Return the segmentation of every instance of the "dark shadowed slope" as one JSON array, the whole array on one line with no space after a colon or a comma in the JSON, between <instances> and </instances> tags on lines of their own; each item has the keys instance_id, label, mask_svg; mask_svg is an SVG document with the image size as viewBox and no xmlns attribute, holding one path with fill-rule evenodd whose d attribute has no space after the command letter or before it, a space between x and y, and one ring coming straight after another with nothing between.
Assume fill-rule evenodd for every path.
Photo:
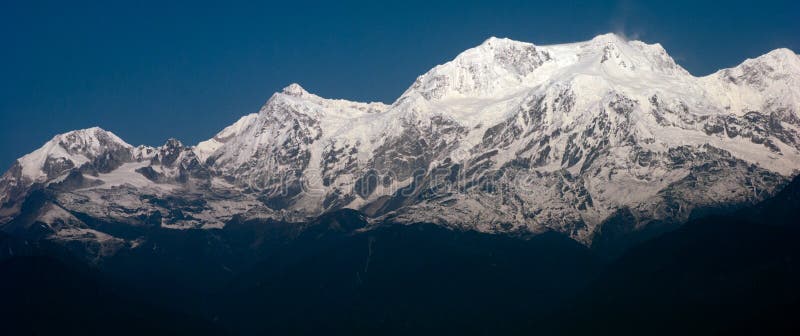
<instances>
[{"instance_id":1,"label":"dark shadowed slope","mask_svg":"<svg viewBox=\"0 0 800 336\"><path fill-rule=\"evenodd\" d=\"M795 180L774 198L728 216L714 216L690 222L681 228L634 247L609 265L603 265L592 251L560 234L548 233L527 239L468 231L457 231L430 224L388 225L368 230L362 214L348 210L331 213L300 227L273 222L238 223L222 230L195 230L177 234L172 229L152 232L146 246L105 261L101 275L81 265L39 257L14 257L2 263L2 288L10 294L4 303L3 325L46 333L62 330L96 333L128 325L131 332L164 331L213 331L208 325L243 334L327 333L464 334L662 334L797 334L795 317L800 310L800 231L796 222L800 201L800 179ZM205 320L167 313L162 307L192 315L205 316ZM20 246L6 239L3 246ZM123 292L113 288L132 288Z\"/></svg>"},{"instance_id":2,"label":"dark shadowed slope","mask_svg":"<svg viewBox=\"0 0 800 336\"><path fill-rule=\"evenodd\" d=\"M209 323L201 319L178 313L171 312L133 300L113 289L112 285L103 282L101 276L82 265L60 261L53 257L13 257L0 262L0 289L2 297L0 312L0 330L3 335L139 335L162 334L222 334L221 330L215 328Z\"/></svg>"},{"instance_id":3,"label":"dark shadowed slope","mask_svg":"<svg viewBox=\"0 0 800 336\"><path fill-rule=\"evenodd\" d=\"M617 334L764 334L799 334L800 324L796 318L800 310L800 228L800 179L796 179L775 197L758 205L728 216L715 216L691 222L681 228L632 249L608 268L604 275L585 291L580 300L551 324L553 332L578 333L592 331Z\"/></svg>"},{"instance_id":4,"label":"dark shadowed slope","mask_svg":"<svg viewBox=\"0 0 800 336\"><path fill-rule=\"evenodd\" d=\"M393 226L369 232L329 239L299 239L287 255L266 262L254 272L241 277L225 295L226 300L219 313L224 323L246 327L247 331L256 333L289 332L315 333L330 330L346 332L413 334L418 333L478 333L487 334L508 331L531 313L546 312L563 303L587 283L600 265L587 249L564 236L549 233L526 240L473 232L452 231L433 225L420 224L411 226Z\"/></svg>"}]
</instances>

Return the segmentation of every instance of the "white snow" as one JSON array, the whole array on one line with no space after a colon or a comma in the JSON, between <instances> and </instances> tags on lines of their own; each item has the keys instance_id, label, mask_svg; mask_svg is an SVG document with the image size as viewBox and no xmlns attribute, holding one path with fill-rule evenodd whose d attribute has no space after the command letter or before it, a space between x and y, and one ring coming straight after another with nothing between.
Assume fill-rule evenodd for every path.
<instances>
[{"instance_id":1,"label":"white snow","mask_svg":"<svg viewBox=\"0 0 800 336\"><path fill-rule=\"evenodd\" d=\"M86 176L87 179L95 179L103 182L102 184L86 188L86 190L99 189L107 189L125 185L143 189L158 189L167 191L176 189L177 187L173 185L156 183L148 179L135 170L149 166L151 161L143 161L141 162L133 162L125 163L111 172L103 174L99 174L96 178Z\"/></svg>"},{"instance_id":2,"label":"white snow","mask_svg":"<svg viewBox=\"0 0 800 336\"><path fill-rule=\"evenodd\" d=\"M77 130L55 136L43 146L35 151L22 157L18 161L22 167L23 176L27 177L36 182L41 182L48 176L42 170L48 158L53 159L63 159L72 162L75 167L79 167L100 155L107 149L102 146L98 137L107 137L113 142L123 147L130 148L133 147L115 135L98 127L86 128L88 129Z\"/></svg>"},{"instance_id":3,"label":"white snow","mask_svg":"<svg viewBox=\"0 0 800 336\"><path fill-rule=\"evenodd\" d=\"M749 111L780 111L800 118L800 56L784 48L703 77L695 77L678 65L660 45L626 40L614 34L604 34L583 42L552 45L539 45L493 37L420 76L392 105L322 98L293 83L271 97L257 113L247 115L191 149L213 172L236 179L233 183L214 176L206 193L228 196L209 200L206 208L191 214L194 219L166 225L173 228L220 227L236 214L251 217L302 219L321 213L324 199L336 190L350 193L354 182L368 169L377 149L411 126L421 130L434 129L433 119L441 118L461 127L458 147L436 158L431 167L448 158L462 164L487 151L480 146L488 129L507 121L525 132L512 139L491 158L494 169L522 156L529 158L542 148L531 146L548 135L550 150L545 164L529 169L533 173L552 176L566 172L580 176L586 154L569 167L562 162L570 136L592 127L599 116L615 126L605 139L591 138L583 146L608 139L607 153L595 175L584 176L571 187L585 187L596 203L587 210L576 211L577 196L563 192L560 180L543 178L519 191L524 207L518 210L499 197L457 193L447 197L456 204L444 211L436 202L425 201L401 210L397 218L459 223L490 231L505 221L520 223L532 230L576 222L599 223L620 206L651 206L660 191L689 174L689 169L635 165L627 135L640 147L658 154L683 145L701 152L706 144L728 151L736 158L784 176L796 175L800 166L800 151L793 145L771 138L781 153L773 152L745 137L705 133L702 121L721 116L743 117ZM93 128L58 135L41 148L19 159L27 183L47 181L43 167L48 159L64 159L79 167L105 154L100 137L131 151L133 160L108 173L85 178L103 183L59 196L89 213L121 220L128 216L144 216L163 209L143 201L137 193L185 195L193 187L176 183L154 183L135 171L148 166L167 177L177 177L178 169L151 164L160 148L141 146L135 148L103 129ZM307 188L289 210L273 211L243 189L248 186L256 190L275 176L298 178ZM328 152L355 152L355 169L342 162L333 163L334 170L343 169L327 187L319 183ZM347 206L356 209L412 183L410 178L377 188L366 200L356 196ZM742 197L732 182L714 185L709 198ZM620 98L633 105L627 116L608 111ZM544 107L540 120L526 120L526 114L540 98ZM522 215L529 208L554 210L531 218ZM781 127L798 133L798 127L785 121ZM670 111L658 119L653 114L658 108ZM572 234L587 238L589 230ZM44 219L64 217L55 212Z\"/></svg>"},{"instance_id":4,"label":"white snow","mask_svg":"<svg viewBox=\"0 0 800 336\"><path fill-rule=\"evenodd\" d=\"M197 145L195 151L202 161L213 156L218 158L216 167L225 171L242 173L241 169L259 172L266 170L281 171L292 168L271 162L271 154L286 140L286 131L275 124L303 116L317 124L305 125L316 139L306 148L310 154L308 167L303 175L310 178L320 173L323 150L357 146L359 167L364 167L379 146L402 131L407 123L426 126L436 115L455 122L467 130L451 157L465 160L470 157L470 150L480 143L487 129L511 118L519 118L520 108L528 108L534 97L545 97L548 109L544 119L546 134L554 130L584 129L617 96L631 99L635 105L631 120L642 145L658 153L682 144L697 148L709 144L728 151L738 158L786 176L794 174L800 166L800 154L797 149L782 143L777 144L783 154L777 154L743 137L729 138L706 133L692 122L705 117L765 109L767 103L786 106L797 114L800 106L800 62L797 55L787 49L780 49L734 68L703 77L695 77L675 62L661 45L627 40L613 34L604 34L589 41L554 45L538 45L494 37L420 76L392 105L325 99L310 93L297 84L291 84L271 97L259 113L247 115L212 138ZM633 203L651 198L669 183L684 176L687 171L663 171L657 168L639 172L631 166L631 173L662 177L662 184L632 177L596 193L615 196L604 199L609 207ZM334 187L348 189L357 176L343 175L331 186L304 193L293 208L313 215L320 211L322 200ZM733 84L726 79L728 71L735 74L761 63L766 63L767 77L774 76L766 86L754 88L745 83ZM650 114L650 99L655 96L667 108L682 113L663 116L676 126L661 126ZM527 141L520 140L499 151L493 159L495 169L517 157ZM408 184L409 180L396 182L388 188L381 186L367 199L356 198L347 206L357 208ZM575 104L567 109L558 109L556 99L563 94L571 94ZM537 170L553 172L562 169L558 152L550 163ZM618 149L613 160L626 167L626 149ZM562 150L566 144L566 135L552 140L552 145ZM580 163L569 169L574 174L579 173ZM587 214L602 219L603 213ZM458 199L466 204L473 201Z\"/></svg>"}]
</instances>

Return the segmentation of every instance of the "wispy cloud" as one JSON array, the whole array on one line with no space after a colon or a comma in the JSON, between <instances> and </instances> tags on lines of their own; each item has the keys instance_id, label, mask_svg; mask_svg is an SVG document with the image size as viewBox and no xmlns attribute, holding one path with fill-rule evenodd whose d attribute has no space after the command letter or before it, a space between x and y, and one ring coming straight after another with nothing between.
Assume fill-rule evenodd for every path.
<instances>
[{"instance_id":1,"label":"wispy cloud","mask_svg":"<svg viewBox=\"0 0 800 336\"><path fill-rule=\"evenodd\" d=\"M631 20L636 11L635 4L630 0L617 0L611 20L611 26L615 34L627 40L638 40L643 34L643 32L635 27L632 27Z\"/></svg>"}]
</instances>

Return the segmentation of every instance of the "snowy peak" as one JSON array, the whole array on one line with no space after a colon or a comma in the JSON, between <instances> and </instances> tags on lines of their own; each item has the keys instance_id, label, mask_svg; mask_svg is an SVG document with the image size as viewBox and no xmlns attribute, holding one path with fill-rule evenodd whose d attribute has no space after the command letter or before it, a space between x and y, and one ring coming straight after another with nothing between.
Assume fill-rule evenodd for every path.
<instances>
[{"instance_id":1,"label":"snowy peak","mask_svg":"<svg viewBox=\"0 0 800 336\"><path fill-rule=\"evenodd\" d=\"M800 64L800 57L796 53L791 50L787 48L779 48L774 50L773 50L764 55L760 56L753 60L744 61L745 63L749 61L760 62L768 64L773 65L779 68L784 68L788 69L797 70L798 64Z\"/></svg>"},{"instance_id":2,"label":"snowy peak","mask_svg":"<svg viewBox=\"0 0 800 336\"><path fill-rule=\"evenodd\" d=\"M429 101L466 98L493 98L510 95L523 90L529 90L547 82L555 82L570 78L579 72L612 79L637 77L643 75L669 77L690 77L689 73L678 65L668 54L660 44L649 44L639 41L628 41L615 34L604 34L584 42L555 45L538 46L530 43L501 38L491 37L478 46L464 51L451 61L435 67L427 73L419 77L401 98L418 95Z\"/></svg>"},{"instance_id":3,"label":"snowy peak","mask_svg":"<svg viewBox=\"0 0 800 336\"><path fill-rule=\"evenodd\" d=\"M789 49L781 48L772 51L756 58L746 60L736 67L721 70L715 73L700 79L705 89L710 92L709 96L727 109L739 114L746 113L750 111L762 111L776 114L781 120L796 125L800 125L800 57Z\"/></svg>"},{"instance_id":4,"label":"snowy peak","mask_svg":"<svg viewBox=\"0 0 800 336\"><path fill-rule=\"evenodd\" d=\"M800 59L789 49L780 49L709 76L696 78L677 65L661 45L628 40L615 34L605 34L583 42L541 46L493 36L422 75L391 105L322 98L293 83L273 94L257 113L246 115L211 138L190 148L171 138L162 146L133 148L109 132L95 128L58 135L40 149L24 157L0 179L0 223L14 216L31 190L49 187L59 197L58 204L69 211L136 224L147 218L172 227L222 227L233 218L269 218L299 222L339 208L358 209L379 221L439 223L490 232L542 231L557 230L588 244L603 223L624 208L634 212L631 217L669 221L686 219L696 206L744 203L764 198L800 167Z\"/></svg>"},{"instance_id":5,"label":"snowy peak","mask_svg":"<svg viewBox=\"0 0 800 336\"><path fill-rule=\"evenodd\" d=\"M105 130L99 127L92 127L85 129L75 130L55 136L50 142L56 142L63 148L70 152L78 152L97 153L107 146L120 146L129 148L133 147L124 141L113 133Z\"/></svg>"},{"instance_id":6,"label":"snowy peak","mask_svg":"<svg viewBox=\"0 0 800 336\"><path fill-rule=\"evenodd\" d=\"M625 39L618 35L614 33L606 33L594 37L588 42L600 45L619 43L627 43L626 39Z\"/></svg>"},{"instance_id":7,"label":"snowy peak","mask_svg":"<svg viewBox=\"0 0 800 336\"><path fill-rule=\"evenodd\" d=\"M158 148L157 154L153 160L165 165L169 166L178 161L180 156L186 149L182 143L178 140L174 138L169 138L165 143L165 144Z\"/></svg>"},{"instance_id":8,"label":"snowy peak","mask_svg":"<svg viewBox=\"0 0 800 336\"><path fill-rule=\"evenodd\" d=\"M796 78L800 76L800 57L791 50L784 48L780 48L758 57L754 59L747 59L741 64L733 68L721 70L717 74L736 84L742 83L754 86L764 86L764 79L782 80L789 79L792 77Z\"/></svg>"},{"instance_id":9,"label":"snowy peak","mask_svg":"<svg viewBox=\"0 0 800 336\"><path fill-rule=\"evenodd\" d=\"M175 138L169 138L162 147L166 149L171 149L169 150L183 148L183 143L179 140Z\"/></svg>"},{"instance_id":10,"label":"snowy peak","mask_svg":"<svg viewBox=\"0 0 800 336\"><path fill-rule=\"evenodd\" d=\"M529 46L534 45L531 43L513 40L508 38L500 38L493 36L491 36L478 46L472 49L497 50L501 50L511 48Z\"/></svg>"},{"instance_id":11,"label":"snowy peak","mask_svg":"<svg viewBox=\"0 0 800 336\"><path fill-rule=\"evenodd\" d=\"M627 42L629 39L626 38L619 34L613 32L609 32L607 33L601 34L594 37L593 40L610 40Z\"/></svg>"},{"instance_id":12,"label":"snowy peak","mask_svg":"<svg viewBox=\"0 0 800 336\"><path fill-rule=\"evenodd\" d=\"M76 168L99 159L105 158L112 154L123 156L130 151L133 147L112 133L97 127L72 131L55 136L43 146L35 151L17 160L22 168L22 175L34 181L41 181L47 178L51 178L68 169Z\"/></svg>"},{"instance_id":13,"label":"snowy peak","mask_svg":"<svg viewBox=\"0 0 800 336\"><path fill-rule=\"evenodd\" d=\"M273 95L257 113L246 116L220 132L211 139L200 143L194 148L194 152L202 163L210 160L212 167L223 173L256 179L269 172L275 172L276 167L291 167L291 169L302 170L308 166L311 155L310 148L313 143L329 143L335 137L353 138L343 134L353 134L353 128L366 123L360 120L378 116L387 111L390 106L380 103L368 103L356 102L340 99L327 99L308 92L297 84L292 84Z\"/></svg>"},{"instance_id":14,"label":"snowy peak","mask_svg":"<svg viewBox=\"0 0 800 336\"><path fill-rule=\"evenodd\" d=\"M318 118L331 116L336 117L357 117L367 113L372 113L383 112L389 107L383 103L375 102L367 103L357 102L341 99L327 99L311 93L307 91L298 84L294 83L284 88L279 92L275 93L260 110L261 114L278 111L286 111L290 110L296 113Z\"/></svg>"},{"instance_id":15,"label":"snowy peak","mask_svg":"<svg viewBox=\"0 0 800 336\"><path fill-rule=\"evenodd\" d=\"M416 82L404 93L403 97L419 95L428 100L439 100L447 98L482 97L495 95L501 90L519 86L524 83L524 79L545 63L551 60L551 56L530 43L516 41L504 38L491 37L478 46L467 50L458 55L455 59L442 65L437 66L427 73L417 78Z\"/></svg>"},{"instance_id":16,"label":"snowy peak","mask_svg":"<svg viewBox=\"0 0 800 336\"><path fill-rule=\"evenodd\" d=\"M296 83L292 83L281 90L281 93L292 96L297 97L301 97L309 94L306 90Z\"/></svg>"},{"instance_id":17,"label":"snowy peak","mask_svg":"<svg viewBox=\"0 0 800 336\"><path fill-rule=\"evenodd\" d=\"M579 63L598 66L612 75L622 73L635 73L639 75L644 72L648 72L671 76L689 76L689 73L675 63L674 59L669 55L660 44L649 44L636 40L628 40L616 34L611 33L598 36L587 42L582 43L578 53Z\"/></svg>"}]
</instances>

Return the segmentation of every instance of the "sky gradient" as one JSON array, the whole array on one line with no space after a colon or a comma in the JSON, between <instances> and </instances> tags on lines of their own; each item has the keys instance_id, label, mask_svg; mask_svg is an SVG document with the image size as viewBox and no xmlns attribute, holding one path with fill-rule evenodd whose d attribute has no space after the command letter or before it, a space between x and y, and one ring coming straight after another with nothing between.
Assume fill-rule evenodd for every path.
<instances>
[{"instance_id":1,"label":"sky gradient","mask_svg":"<svg viewBox=\"0 0 800 336\"><path fill-rule=\"evenodd\" d=\"M440 1L433 4L411 0L395 3L346 1L330 4L301 1L246 3L201 1L161 3L144 1L117 5L100 2L8 1L0 2L0 166L5 170L14 159L38 148L55 134L96 125L111 131L133 145L159 145L172 136L190 145L206 139L244 115L256 111L274 92L295 81L319 96L391 103L422 73L493 35L542 45L587 40L601 33L614 32L633 39L661 43L678 63L695 75L705 75L783 46L800 51L800 4L792 1L727 2L669 1L545 1L490 1L469 5L456 1Z\"/></svg>"}]
</instances>

